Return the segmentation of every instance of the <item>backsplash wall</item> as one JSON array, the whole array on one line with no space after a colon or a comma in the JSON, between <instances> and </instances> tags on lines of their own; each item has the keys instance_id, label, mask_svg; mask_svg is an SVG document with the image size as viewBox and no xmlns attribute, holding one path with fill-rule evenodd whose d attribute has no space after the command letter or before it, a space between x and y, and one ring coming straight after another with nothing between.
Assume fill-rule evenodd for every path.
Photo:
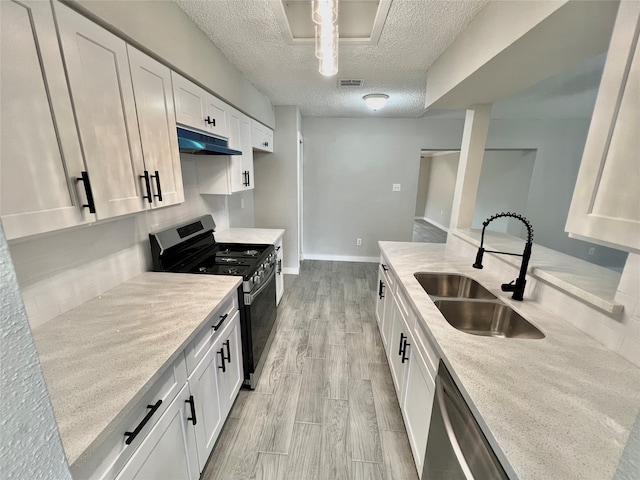
<instances>
[{"instance_id":1,"label":"backsplash wall","mask_svg":"<svg viewBox=\"0 0 640 480\"><path fill-rule=\"evenodd\" d=\"M195 159L189 155L181 155L181 163L184 186L185 202L179 205L147 211L94 224L33 237L11 241L9 247L31 327L38 326L145 271L151 270L151 258L147 233L159 230L200 215L212 213L219 231L228 228L230 224L227 196L213 195L201 196L198 192Z\"/></svg>"}]
</instances>

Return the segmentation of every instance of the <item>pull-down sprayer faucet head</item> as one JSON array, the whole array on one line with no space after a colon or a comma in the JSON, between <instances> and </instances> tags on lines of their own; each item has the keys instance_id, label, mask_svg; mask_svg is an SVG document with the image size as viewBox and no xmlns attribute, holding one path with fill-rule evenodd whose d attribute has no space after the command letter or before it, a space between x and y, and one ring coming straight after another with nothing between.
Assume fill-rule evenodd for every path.
<instances>
[{"instance_id":1,"label":"pull-down sprayer faucet head","mask_svg":"<svg viewBox=\"0 0 640 480\"><path fill-rule=\"evenodd\" d=\"M533 231L531 224L526 218L519 214L508 212L502 212L492 216L483 222L483 226L481 238L481 244L478 250L473 268L479 269L483 268L482 262L485 251L483 247L485 230L488 224L497 218L506 217L515 218L521 221L527 229L527 240L523 254L519 254L488 250L489 253L503 254L523 257L518 278L510 283L502 284L501 289L504 291L513 292L512 298L515 300L523 300L523 296L526 283L526 273L531 254Z\"/></svg>"}]
</instances>

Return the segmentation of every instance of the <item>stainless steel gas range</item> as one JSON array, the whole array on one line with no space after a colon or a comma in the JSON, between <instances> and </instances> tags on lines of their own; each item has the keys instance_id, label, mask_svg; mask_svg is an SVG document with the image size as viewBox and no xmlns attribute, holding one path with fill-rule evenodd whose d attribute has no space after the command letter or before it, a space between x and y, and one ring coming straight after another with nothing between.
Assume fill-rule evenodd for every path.
<instances>
[{"instance_id":1,"label":"stainless steel gas range","mask_svg":"<svg viewBox=\"0 0 640 480\"><path fill-rule=\"evenodd\" d=\"M242 276L244 281L238 291L240 308L242 345L244 364L244 385L254 390L275 333L276 315L275 271L276 255L273 245L259 244L217 243L214 236L215 223L211 215L206 215L149 235L150 239L154 271L166 272Z\"/></svg>"}]
</instances>

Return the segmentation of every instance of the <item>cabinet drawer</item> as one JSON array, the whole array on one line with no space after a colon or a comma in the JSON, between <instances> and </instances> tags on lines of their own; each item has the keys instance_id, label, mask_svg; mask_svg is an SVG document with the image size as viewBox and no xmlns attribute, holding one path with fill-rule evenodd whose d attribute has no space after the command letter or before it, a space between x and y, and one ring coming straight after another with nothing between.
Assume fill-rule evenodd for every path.
<instances>
[{"instance_id":1,"label":"cabinet drawer","mask_svg":"<svg viewBox=\"0 0 640 480\"><path fill-rule=\"evenodd\" d=\"M437 372L439 361L439 356L430 338L430 334L426 332L426 327L423 326L421 320L417 319L413 328L412 331L415 342L423 357L427 368L431 377L431 381L435 386L435 379Z\"/></svg>"},{"instance_id":2,"label":"cabinet drawer","mask_svg":"<svg viewBox=\"0 0 640 480\"><path fill-rule=\"evenodd\" d=\"M86 461L81 458L70 468L74 478L86 478L106 480L114 479L118 473L135 452L164 413L187 381L187 374L185 358L182 352L174 362L142 396L138 402L125 413L123 417L103 440ZM125 436L125 432L134 432L139 429L133 440L131 435ZM153 410L147 406L157 406ZM125 443L130 439L130 444Z\"/></svg>"},{"instance_id":3,"label":"cabinet drawer","mask_svg":"<svg viewBox=\"0 0 640 480\"><path fill-rule=\"evenodd\" d=\"M390 294L395 294L396 279L391 271L387 261L381 254L380 261L380 265L384 272L384 277L386 281L387 288L387 292L392 293Z\"/></svg>"},{"instance_id":4,"label":"cabinet drawer","mask_svg":"<svg viewBox=\"0 0 640 480\"><path fill-rule=\"evenodd\" d=\"M217 335L231 319L235 311L238 310L238 298L237 291L234 291L220 306L211 313L206 324L196 335L194 339L185 351L186 359L186 363L188 374L191 374L213 344Z\"/></svg>"},{"instance_id":5,"label":"cabinet drawer","mask_svg":"<svg viewBox=\"0 0 640 480\"><path fill-rule=\"evenodd\" d=\"M407 324L407 327L411 330L415 327L415 316L409 302L407 297L401 288L398 287L396 290L395 295L397 299L398 306Z\"/></svg>"}]
</instances>

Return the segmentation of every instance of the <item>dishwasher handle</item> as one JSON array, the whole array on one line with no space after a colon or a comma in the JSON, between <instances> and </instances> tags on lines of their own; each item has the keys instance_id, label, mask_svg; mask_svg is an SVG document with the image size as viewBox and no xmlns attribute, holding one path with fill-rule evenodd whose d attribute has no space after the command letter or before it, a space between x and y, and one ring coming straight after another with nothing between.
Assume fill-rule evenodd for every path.
<instances>
[{"instance_id":1,"label":"dishwasher handle","mask_svg":"<svg viewBox=\"0 0 640 480\"><path fill-rule=\"evenodd\" d=\"M447 436L453 451L466 480L474 480L474 477L468 464L462 452L462 450L450 419L447 401L448 400L456 404L457 398L447 393L448 387L450 386L444 383L440 375L436 375L436 396Z\"/></svg>"}]
</instances>

